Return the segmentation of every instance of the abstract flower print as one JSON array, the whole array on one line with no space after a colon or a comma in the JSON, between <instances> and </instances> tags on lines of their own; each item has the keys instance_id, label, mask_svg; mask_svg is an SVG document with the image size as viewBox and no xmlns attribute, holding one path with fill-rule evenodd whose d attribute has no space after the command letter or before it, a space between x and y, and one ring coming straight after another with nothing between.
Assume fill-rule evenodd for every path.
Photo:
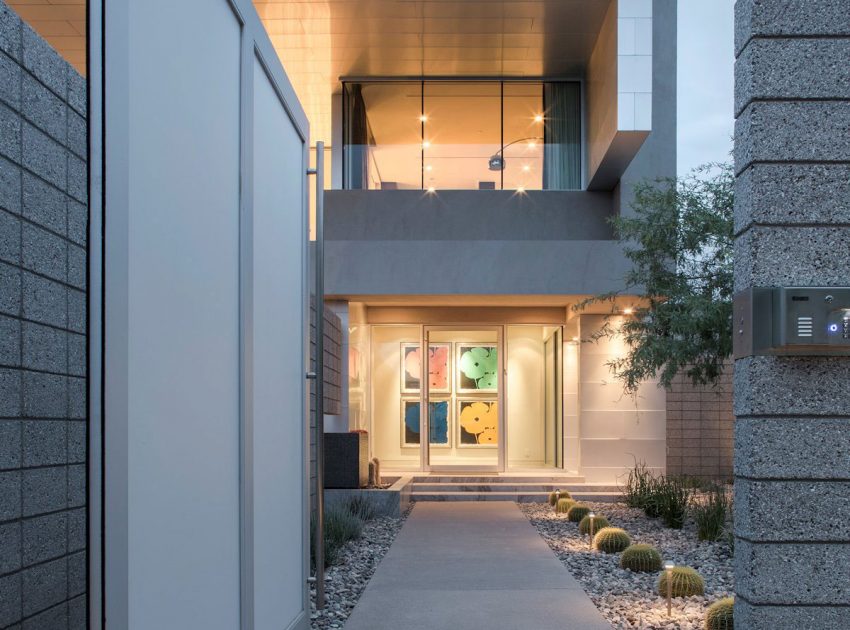
<instances>
[{"instance_id":1,"label":"abstract flower print","mask_svg":"<svg viewBox=\"0 0 850 630\"><path fill-rule=\"evenodd\" d=\"M432 345L429 350L429 387L431 391L448 391L449 363L449 345ZM408 345L403 348L404 357L403 390L408 391L418 390L420 385L421 371L421 354L419 346Z\"/></svg>"},{"instance_id":2,"label":"abstract flower print","mask_svg":"<svg viewBox=\"0 0 850 630\"><path fill-rule=\"evenodd\" d=\"M461 432L461 444L497 445L498 441L498 423L497 402L463 401L460 404L460 416L459 420Z\"/></svg>"},{"instance_id":3,"label":"abstract flower print","mask_svg":"<svg viewBox=\"0 0 850 630\"><path fill-rule=\"evenodd\" d=\"M497 376L498 366L497 349L493 346L461 346L459 359L460 385L460 390L495 390L497 386Z\"/></svg>"}]
</instances>

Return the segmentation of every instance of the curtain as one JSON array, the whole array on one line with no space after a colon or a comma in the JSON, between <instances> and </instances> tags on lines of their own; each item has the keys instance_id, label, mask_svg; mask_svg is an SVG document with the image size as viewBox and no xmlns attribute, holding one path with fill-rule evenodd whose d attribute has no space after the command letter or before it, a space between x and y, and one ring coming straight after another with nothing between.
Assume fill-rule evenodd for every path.
<instances>
[{"instance_id":1,"label":"curtain","mask_svg":"<svg viewBox=\"0 0 850 630\"><path fill-rule=\"evenodd\" d=\"M362 84L348 84L344 93L346 97L345 101L346 119L345 158L346 164L345 168L346 178L345 187L349 189L359 189L368 188L368 152L369 136L365 102L362 95Z\"/></svg>"},{"instance_id":2,"label":"curtain","mask_svg":"<svg viewBox=\"0 0 850 630\"><path fill-rule=\"evenodd\" d=\"M581 189L581 91L580 84L576 82L544 83L544 112L545 110L543 188L553 190L572 190Z\"/></svg>"}]
</instances>

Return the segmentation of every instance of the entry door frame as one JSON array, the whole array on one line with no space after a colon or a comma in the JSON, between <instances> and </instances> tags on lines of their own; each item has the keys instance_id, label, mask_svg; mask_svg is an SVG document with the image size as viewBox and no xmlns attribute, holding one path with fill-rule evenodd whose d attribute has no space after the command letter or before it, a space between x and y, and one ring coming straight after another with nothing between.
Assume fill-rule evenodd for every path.
<instances>
[{"instance_id":1,"label":"entry door frame","mask_svg":"<svg viewBox=\"0 0 850 630\"><path fill-rule=\"evenodd\" d=\"M463 323L454 325L447 324L435 325L423 325L421 329L420 348L421 363L420 392L420 437L420 467L425 472L505 472L506 468L507 441L506 418L506 393L505 383L506 377L504 344L505 336L505 325L500 325ZM430 333L434 331L457 331L459 330L495 331L497 335L497 403L499 436L497 460L497 465L431 465L430 460L430 419L429 364ZM453 372L458 368L453 364Z\"/></svg>"}]
</instances>

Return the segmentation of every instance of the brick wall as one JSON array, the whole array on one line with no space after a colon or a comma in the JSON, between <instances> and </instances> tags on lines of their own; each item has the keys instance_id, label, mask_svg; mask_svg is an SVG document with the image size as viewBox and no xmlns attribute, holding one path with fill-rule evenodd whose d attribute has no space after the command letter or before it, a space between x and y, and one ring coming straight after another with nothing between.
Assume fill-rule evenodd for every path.
<instances>
[{"instance_id":1,"label":"brick wall","mask_svg":"<svg viewBox=\"0 0 850 630\"><path fill-rule=\"evenodd\" d=\"M0 0L0 628L85 628L86 552L86 236L86 82Z\"/></svg>"},{"instance_id":2,"label":"brick wall","mask_svg":"<svg viewBox=\"0 0 850 630\"><path fill-rule=\"evenodd\" d=\"M667 393L667 473L691 475L714 479L731 479L733 475L734 419L732 400L732 378L733 370L731 361L716 387L709 386L695 387L684 374L677 375Z\"/></svg>"},{"instance_id":3,"label":"brick wall","mask_svg":"<svg viewBox=\"0 0 850 630\"><path fill-rule=\"evenodd\" d=\"M341 413L342 330L339 317L326 307L324 313L324 415L335 415ZM314 501L316 485L315 469L316 453L316 432L315 395L311 386L310 399L310 475L311 505L315 505ZM316 368L314 359L315 353L315 306L311 302L310 351L310 358L311 370Z\"/></svg>"}]
</instances>

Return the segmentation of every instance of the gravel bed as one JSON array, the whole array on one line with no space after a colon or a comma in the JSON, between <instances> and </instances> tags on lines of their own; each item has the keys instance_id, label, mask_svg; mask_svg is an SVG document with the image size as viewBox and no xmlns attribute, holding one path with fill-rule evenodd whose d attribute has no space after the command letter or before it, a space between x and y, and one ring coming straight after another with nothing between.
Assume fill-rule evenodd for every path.
<instances>
[{"instance_id":1,"label":"gravel bed","mask_svg":"<svg viewBox=\"0 0 850 630\"><path fill-rule=\"evenodd\" d=\"M400 517L379 517L364 523L362 535L358 540L348 542L340 554L338 563L327 568L325 575L325 608L317 612L315 605L315 588L310 589L311 605L311 626L313 630L335 629L342 628L379 564L400 530L410 511L410 509Z\"/></svg>"},{"instance_id":2,"label":"gravel bed","mask_svg":"<svg viewBox=\"0 0 850 630\"><path fill-rule=\"evenodd\" d=\"M614 628L623 629L640 628L646 630L703 630L705 609L716 600L733 594L732 552L727 542L699 542L693 523L686 523L683 530L666 529L660 520L647 518L640 509L630 508L621 503L585 503L597 514L606 516L612 525L627 530L633 542L653 544L661 553L663 560L695 568L707 583L704 597L673 598L672 616L667 617L666 600L655 592L659 573L637 573L619 568L619 554L606 554L589 550L589 537L580 535L576 524L569 522L564 514L556 514L548 504L520 503L520 508L566 567L582 585L597 607Z\"/></svg>"}]
</instances>

